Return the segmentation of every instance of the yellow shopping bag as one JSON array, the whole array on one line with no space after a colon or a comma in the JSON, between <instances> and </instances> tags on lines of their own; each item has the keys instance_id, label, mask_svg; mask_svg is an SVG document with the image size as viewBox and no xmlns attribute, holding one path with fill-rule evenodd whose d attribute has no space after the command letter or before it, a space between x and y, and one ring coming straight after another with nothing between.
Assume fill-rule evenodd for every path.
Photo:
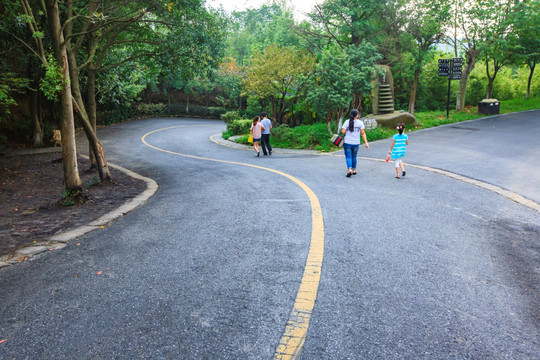
<instances>
[{"instance_id":1,"label":"yellow shopping bag","mask_svg":"<svg viewBox=\"0 0 540 360\"><path fill-rule=\"evenodd\" d=\"M253 143L253 137L251 133L248 138L248 143Z\"/></svg>"}]
</instances>

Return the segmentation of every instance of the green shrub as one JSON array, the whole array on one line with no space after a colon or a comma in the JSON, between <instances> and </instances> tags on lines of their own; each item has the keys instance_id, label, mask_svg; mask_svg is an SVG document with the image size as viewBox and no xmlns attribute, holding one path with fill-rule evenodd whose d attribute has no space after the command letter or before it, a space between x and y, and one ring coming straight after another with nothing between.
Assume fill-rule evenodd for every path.
<instances>
[{"instance_id":1,"label":"green shrub","mask_svg":"<svg viewBox=\"0 0 540 360\"><path fill-rule=\"evenodd\" d=\"M241 118L238 112L236 111L228 111L221 115L221 119L225 122L228 123L233 120L237 120Z\"/></svg>"},{"instance_id":2,"label":"green shrub","mask_svg":"<svg viewBox=\"0 0 540 360\"><path fill-rule=\"evenodd\" d=\"M227 130L231 132L231 133L235 135L239 135L249 133L250 128L252 123L252 120L246 119L236 119L238 120L233 120L228 122L227 125Z\"/></svg>"},{"instance_id":3,"label":"green shrub","mask_svg":"<svg viewBox=\"0 0 540 360\"><path fill-rule=\"evenodd\" d=\"M223 131L222 133L222 137L226 140L228 140L231 136L235 135L232 132L227 130L228 131Z\"/></svg>"},{"instance_id":4,"label":"green shrub","mask_svg":"<svg viewBox=\"0 0 540 360\"><path fill-rule=\"evenodd\" d=\"M97 123L100 125L110 125L124 121L137 116L137 107L133 106L118 105L111 109L97 111Z\"/></svg>"},{"instance_id":5,"label":"green shrub","mask_svg":"<svg viewBox=\"0 0 540 360\"><path fill-rule=\"evenodd\" d=\"M137 105L137 115L140 116L163 116L167 114L167 106L168 105L159 103L160 104L141 104Z\"/></svg>"},{"instance_id":6,"label":"green shrub","mask_svg":"<svg viewBox=\"0 0 540 360\"><path fill-rule=\"evenodd\" d=\"M397 132L396 131L395 129L383 128L384 127L379 127L374 129L368 130L366 132L366 137L368 141L369 142L384 139L390 137Z\"/></svg>"},{"instance_id":7,"label":"green shrub","mask_svg":"<svg viewBox=\"0 0 540 360\"><path fill-rule=\"evenodd\" d=\"M321 151L329 151L336 150L330 142L331 135L328 132L326 124L322 123L316 123L312 125L302 125L291 128L286 125L282 125L278 126L272 130L272 135L271 139L273 146L280 148L303 149L313 149Z\"/></svg>"},{"instance_id":8,"label":"green shrub","mask_svg":"<svg viewBox=\"0 0 540 360\"><path fill-rule=\"evenodd\" d=\"M228 111L226 108L220 107L208 107L209 114L208 114L210 118L215 119L219 119Z\"/></svg>"}]
</instances>

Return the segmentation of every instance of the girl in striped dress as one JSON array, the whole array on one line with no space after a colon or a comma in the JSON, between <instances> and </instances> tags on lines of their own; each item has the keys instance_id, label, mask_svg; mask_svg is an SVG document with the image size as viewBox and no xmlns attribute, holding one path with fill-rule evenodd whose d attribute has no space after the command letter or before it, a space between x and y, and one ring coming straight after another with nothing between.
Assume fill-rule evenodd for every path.
<instances>
[{"instance_id":1,"label":"girl in striped dress","mask_svg":"<svg viewBox=\"0 0 540 360\"><path fill-rule=\"evenodd\" d=\"M395 160L396 174L396 178L399 179L400 175L399 171L401 167L402 172L402 176L405 176L406 174L402 160L405 155L406 151L406 147L409 143L408 142L408 135L403 133L405 128L405 124L401 123L396 126L399 133L393 136L393 142L390 149L389 154L391 154L391 159Z\"/></svg>"}]
</instances>

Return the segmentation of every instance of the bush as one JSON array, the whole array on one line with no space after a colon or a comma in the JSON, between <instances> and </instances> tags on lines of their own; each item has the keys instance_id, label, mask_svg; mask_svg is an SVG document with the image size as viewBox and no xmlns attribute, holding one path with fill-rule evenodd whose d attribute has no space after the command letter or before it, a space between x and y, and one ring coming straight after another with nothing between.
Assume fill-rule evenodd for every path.
<instances>
[{"instance_id":1,"label":"bush","mask_svg":"<svg viewBox=\"0 0 540 360\"><path fill-rule=\"evenodd\" d=\"M141 104L137 105L137 115L140 116L162 116L167 115L167 105L163 104Z\"/></svg>"},{"instance_id":2,"label":"bush","mask_svg":"<svg viewBox=\"0 0 540 360\"><path fill-rule=\"evenodd\" d=\"M313 149L323 151L330 151L335 150L329 140L331 136L329 134L325 123L316 123L312 125L302 125L291 128L287 125L280 125L273 129L272 130L272 145L279 148L304 149Z\"/></svg>"},{"instance_id":3,"label":"bush","mask_svg":"<svg viewBox=\"0 0 540 360\"><path fill-rule=\"evenodd\" d=\"M223 139L228 140L231 136L235 135L233 133L227 130L228 131L223 131L222 134Z\"/></svg>"},{"instance_id":4,"label":"bush","mask_svg":"<svg viewBox=\"0 0 540 360\"><path fill-rule=\"evenodd\" d=\"M209 107L208 109L209 113L209 117L213 119L219 119L228 111L226 108L220 107Z\"/></svg>"},{"instance_id":5,"label":"bush","mask_svg":"<svg viewBox=\"0 0 540 360\"><path fill-rule=\"evenodd\" d=\"M128 119L136 117L137 113L137 107L133 106L118 105L111 109L97 111L97 123L100 125L110 125L124 121Z\"/></svg>"},{"instance_id":6,"label":"bush","mask_svg":"<svg viewBox=\"0 0 540 360\"><path fill-rule=\"evenodd\" d=\"M252 123L252 120L246 119L236 119L238 120L233 120L228 122L227 125L227 131L228 131L235 135L239 135L249 133L250 128Z\"/></svg>"},{"instance_id":7,"label":"bush","mask_svg":"<svg viewBox=\"0 0 540 360\"><path fill-rule=\"evenodd\" d=\"M186 113L186 104L171 104L168 108L169 114L174 116L183 117L211 118L219 119L227 110L221 107L208 107L196 105L189 105L188 111Z\"/></svg>"},{"instance_id":8,"label":"bush","mask_svg":"<svg viewBox=\"0 0 540 360\"><path fill-rule=\"evenodd\" d=\"M237 120L241 118L238 112L236 111L228 111L221 115L221 119L225 122L228 123L233 120Z\"/></svg>"}]
</instances>

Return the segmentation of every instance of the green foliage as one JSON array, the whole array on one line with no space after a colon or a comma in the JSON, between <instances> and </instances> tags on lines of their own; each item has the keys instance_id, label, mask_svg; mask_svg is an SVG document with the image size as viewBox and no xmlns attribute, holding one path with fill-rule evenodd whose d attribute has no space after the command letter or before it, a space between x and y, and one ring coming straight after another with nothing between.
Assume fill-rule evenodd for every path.
<instances>
[{"instance_id":1,"label":"green foliage","mask_svg":"<svg viewBox=\"0 0 540 360\"><path fill-rule=\"evenodd\" d=\"M537 97L532 97L527 100L524 95L519 98L515 98L510 100L502 101L500 105L500 113L509 113L521 111L532 110L540 109L540 95L535 96Z\"/></svg>"},{"instance_id":2,"label":"green foliage","mask_svg":"<svg viewBox=\"0 0 540 360\"><path fill-rule=\"evenodd\" d=\"M61 196L61 199L59 203L62 206L66 207L75 205L74 196L75 196L77 191L72 190L68 189L65 189Z\"/></svg>"},{"instance_id":3,"label":"green foliage","mask_svg":"<svg viewBox=\"0 0 540 360\"><path fill-rule=\"evenodd\" d=\"M222 132L222 137L226 140L230 138L232 136L234 136L234 133L228 130Z\"/></svg>"},{"instance_id":4,"label":"green foliage","mask_svg":"<svg viewBox=\"0 0 540 360\"><path fill-rule=\"evenodd\" d=\"M253 117L261 113L261 109L263 108L261 98L253 94L249 94L247 98L247 107L245 111L245 112L248 116ZM266 113L271 114L271 110Z\"/></svg>"},{"instance_id":5,"label":"green foliage","mask_svg":"<svg viewBox=\"0 0 540 360\"><path fill-rule=\"evenodd\" d=\"M96 87L99 104L107 105L121 105L119 104L129 105L134 102L140 93L148 86L151 81L152 76L156 76L158 74L134 61L129 61L123 66L113 67L105 71L99 73L96 80ZM127 49L113 49L108 51L107 61L120 61L128 56Z\"/></svg>"},{"instance_id":6,"label":"green foliage","mask_svg":"<svg viewBox=\"0 0 540 360\"><path fill-rule=\"evenodd\" d=\"M169 108L168 114L173 116L184 117L209 118L216 119L220 119L222 115L228 110L221 107L209 107L194 105L189 105L189 111L186 111L186 104L172 104Z\"/></svg>"},{"instance_id":7,"label":"green foliage","mask_svg":"<svg viewBox=\"0 0 540 360\"><path fill-rule=\"evenodd\" d=\"M215 70L213 74L216 93L217 91L216 100L224 107L238 107L238 102L240 98L241 86L243 75L242 69L238 67L235 61L231 59L227 59L228 61L221 63L218 70Z\"/></svg>"},{"instance_id":8,"label":"green foliage","mask_svg":"<svg viewBox=\"0 0 540 360\"><path fill-rule=\"evenodd\" d=\"M231 121L235 120L240 119L240 116L238 112L236 111L229 111L221 115L221 119L225 122L228 123Z\"/></svg>"},{"instance_id":9,"label":"green foliage","mask_svg":"<svg viewBox=\"0 0 540 360\"><path fill-rule=\"evenodd\" d=\"M271 5L263 5L257 9L249 9L239 12L234 12L231 19L227 50L227 56L235 59L236 63L241 66L245 66L249 65L253 52L260 52L270 45L277 44L283 47L294 47L298 46L300 42L300 38L296 32L292 31L294 24L293 15L283 7L275 3Z\"/></svg>"},{"instance_id":10,"label":"green foliage","mask_svg":"<svg viewBox=\"0 0 540 360\"><path fill-rule=\"evenodd\" d=\"M369 93L373 86L373 81L379 72L375 64L381 58L374 46L368 43L362 43L358 45L351 45L344 49L337 46L331 46L325 49L316 67L313 75L310 79L306 97L313 110L324 118L328 124L334 123L334 128L338 128L338 121L346 115L356 95L360 97L365 93Z\"/></svg>"},{"instance_id":11,"label":"green foliage","mask_svg":"<svg viewBox=\"0 0 540 360\"><path fill-rule=\"evenodd\" d=\"M16 94L22 93L24 89L28 88L29 80L18 76L14 73L6 71L0 71L0 124L2 121L2 119L10 114L10 107L18 104L13 97Z\"/></svg>"},{"instance_id":12,"label":"green foliage","mask_svg":"<svg viewBox=\"0 0 540 360\"><path fill-rule=\"evenodd\" d=\"M304 50L285 48L277 45L273 45L266 48L263 53L257 53L252 60L252 66L247 69L246 78L244 82L244 94L248 95L251 94L271 102L273 110L272 114L276 117L275 121L279 124L283 123L283 118L287 107L294 102L294 93L298 96L305 85L305 77L309 75L313 69L315 64L315 58Z\"/></svg>"},{"instance_id":13,"label":"green foliage","mask_svg":"<svg viewBox=\"0 0 540 360\"><path fill-rule=\"evenodd\" d=\"M85 187L88 189L92 187L97 185L101 186L102 184L101 179L100 181L99 177L92 177L88 182Z\"/></svg>"},{"instance_id":14,"label":"green foliage","mask_svg":"<svg viewBox=\"0 0 540 360\"><path fill-rule=\"evenodd\" d=\"M348 54L339 47L333 46L328 48L322 53L321 58L316 67L314 74L310 79L306 97L308 102L313 110L324 118L329 123L344 115L344 109L348 107L353 97L353 79L352 66L349 60Z\"/></svg>"},{"instance_id":15,"label":"green foliage","mask_svg":"<svg viewBox=\"0 0 540 360\"><path fill-rule=\"evenodd\" d=\"M272 129L271 142L272 146L278 148L301 149L308 149L322 151L332 151L336 149L335 146L330 143L330 138L325 124L321 123L317 123L312 125L302 125L291 128L287 124L280 125ZM236 139L236 142L247 144L247 136Z\"/></svg>"},{"instance_id":16,"label":"green foliage","mask_svg":"<svg viewBox=\"0 0 540 360\"><path fill-rule=\"evenodd\" d=\"M163 116L167 114L167 105L165 104L141 104L137 105L137 115L142 116Z\"/></svg>"},{"instance_id":17,"label":"green foliage","mask_svg":"<svg viewBox=\"0 0 540 360\"><path fill-rule=\"evenodd\" d=\"M49 54L47 64L42 66L45 68L45 73L44 77L40 81L40 88L43 93L45 97L52 101L59 101L59 96L63 89L65 85L65 81L70 81L65 79L62 68L58 64L56 60L52 54Z\"/></svg>"},{"instance_id":18,"label":"green foliage","mask_svg":"<svg viewBox=\"0 0 540 360\"><path fill-rule=\"evenodd\" d=\"M249 119L232 119L234 120L230 120L227 124L227 131L228 131L235 135L239 135L249 133L250 128L253 121Z\"/></svg>"},{"instance_id":19,"label":"green foliage","mask_svg":"<svg viewBox=\"0 0 540 360\"><path fill-rule=\"evenodd\" d=\"M107 110L98 110L97 115L97 123L101 125L110 125L122 122L132 118L136 117L137 113L137 109L135 106L131 106L120 104L112 106Z\"/></svg>"},{"instance_id":20,"label":"green foliage","mask_svg":"<svg viewBox=\"0 0 540 360\"><path fill-rule=\"evenodd\" d=\"M392 136L396 133L396 130L382 127L379 127L374 129L368 130L366 130L366 137L368 141L369 142L370 142L383 139L388 138Z\"/></svg>"}]
</instances>

